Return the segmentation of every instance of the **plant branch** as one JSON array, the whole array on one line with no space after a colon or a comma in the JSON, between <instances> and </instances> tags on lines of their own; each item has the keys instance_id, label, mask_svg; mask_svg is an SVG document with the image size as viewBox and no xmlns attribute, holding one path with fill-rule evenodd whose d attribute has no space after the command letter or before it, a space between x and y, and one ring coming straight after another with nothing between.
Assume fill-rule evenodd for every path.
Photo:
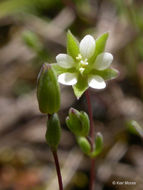
<instances>
[{"instance_id":1,"label":"plant branch","mask_svg":"<svg viewBox=\"0 0 143 190\"><path fill-rule=\"evenodd\" d=\"M91 101L90 97L89 90L88 91L87 89L85 93L88 107L88 110L90 122L90 129L91 145L91 146L92 151L94 147L94 131L93 118L93 114L92 110ZM91 161L90 176L89 190L94 190L92 189L96 190L94 188L95 172L95 158L92 158Z\"/></svg>"},{"instance_id":2,"label":"plant branch","mask_svg":"<svg viewBox=\"0 0 143 190\"><path fill-rule=\"evenodd\" d=\"M57 173L58 180L59 186L59 190L63 190L63 185L61 173L60 168L59 162L58 158L57 151L52 151L52 152L54 159Z\"/></svg>"}]
</instances>

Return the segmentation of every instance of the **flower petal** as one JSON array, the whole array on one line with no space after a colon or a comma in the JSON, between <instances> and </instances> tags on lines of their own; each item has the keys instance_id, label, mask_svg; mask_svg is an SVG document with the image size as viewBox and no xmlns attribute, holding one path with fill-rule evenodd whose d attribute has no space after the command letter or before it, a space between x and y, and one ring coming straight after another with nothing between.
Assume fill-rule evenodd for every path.
<instances>
[{"instance_id":1,"label":"flower petal","mask_svg":"<svg viewBox=\"0 0 143 190\"><path fill-rule=\"evenodd\" d=\"M64 68L72 68L74 65L75 64L73 58L67 54L60 54L56 56L57 64Z\"/></svg>"},{"instance_id":2,"label":"flower petal","mask_svg":"<svg viewBox=\"0 0 143 190\"><path fill-rule=\"evenodd\" d=\"M89 58L94 54L95 46L95 42L94 38L90 35L86 35L81 41L79 47L80 47L80 51L81 55L85 58Z\"/></svg>"},{"instance_id":3,"label":"flower petal","mask_svg":"<svg viewBox=\"0 0 143 190\"><path fill-rule=\"evenodd\" d=\"M113 61L113 57L112 54L105 52L100 54L99 54L96 59L94 66L95 69L100 70L104 70L108 68L112 62Z\"/></svg>"},{"instance_id":4,"label":"flower petal","mask_svg":"<svg viewBox=\"0 0 143 190\"><path fill-rule=\"evenodd\" d=\"M98 89L104 89L106 86L106 84L103 78L97 75L93 76L91 76L88 80L88 84L91 88Z\"/></svg>"},{"instance_id":5,"label":"flower petal","mask_svg":"<svg viewBox=\"0 0 143 190\"><path fill-rule=\"evenodd\" d=\"M64 85L75 85L77 82L77 75L74 73L64 73L58 76L58 82Z\"/></svg>"}]
</instances>

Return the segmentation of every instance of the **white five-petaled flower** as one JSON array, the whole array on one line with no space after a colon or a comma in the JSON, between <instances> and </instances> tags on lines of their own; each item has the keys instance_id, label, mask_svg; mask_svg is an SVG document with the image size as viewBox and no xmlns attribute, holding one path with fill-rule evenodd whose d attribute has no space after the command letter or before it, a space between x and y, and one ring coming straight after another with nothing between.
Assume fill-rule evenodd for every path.
<instances>
[{"instance_id":1,"label":"white five-petaled flower","mask_svg":"<svg viewBox=\"0 0 143 190\"><path fill-rule=\"evenodd\" d=\"M90 63L90 58L94 55L96 46L96 42L94 38L90 35L86 35L81 41L79 45L79 54L75 57L71 57L70 55L66 54L60 54L56 56L56 60L58 65L63 68L68 69L74 69L74 72L67 72L63 73L58 76L58 80L61 84L68 85L75 85L78 81L78 77L80 73L81 78L84 74L84 71L89 67ZM112 54L105 52L101 52L96 58L93 64L92 65L92 69L99 71L102 71L108 68L112 62L113 58ZM88 76L87 80L88 84L89 87L97 89L102 89L106 87L106 84L104 80L100 75L96 74L89 73Z\"/></svg>"}]
</instances>

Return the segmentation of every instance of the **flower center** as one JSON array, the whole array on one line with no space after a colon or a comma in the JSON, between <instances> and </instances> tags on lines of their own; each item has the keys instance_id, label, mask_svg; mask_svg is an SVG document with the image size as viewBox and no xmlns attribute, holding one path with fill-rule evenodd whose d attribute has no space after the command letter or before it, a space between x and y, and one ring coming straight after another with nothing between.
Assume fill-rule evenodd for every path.
<instances>
[{"instance_id":1,"label":"flower center","mask_svg":"<svg viewBox=\"0 0 143 190\"><path fill-rule=\"evenodd\" d=\"M76 57L76 60L78 60L79 67L78 68L81 74L82 74L88 64L88 59L87 58L83 58L81 54L77 54L79 55Z\"/></svg>"}]
</instances>

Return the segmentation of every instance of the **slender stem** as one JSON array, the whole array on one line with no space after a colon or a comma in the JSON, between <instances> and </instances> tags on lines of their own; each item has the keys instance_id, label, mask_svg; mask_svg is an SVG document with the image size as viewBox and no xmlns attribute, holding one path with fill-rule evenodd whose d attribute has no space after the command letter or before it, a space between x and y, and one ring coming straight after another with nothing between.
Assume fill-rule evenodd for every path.
<instances>
[{"instance_id":1,"label":"slender stem","mask_svg":"<svg viewBox=\"0 0 143 190\"><path fill-rule=\"evenodd\" d=\"M90 130L91 144L91 148L93 151L94 143L94 130L93 119L93 115L91 103L90 95L88 90L87 89L85 93L88 107L88 110L90 122ZM90 176L89 190L93 190L93 189L95 190L94 186L95 174L95 158L92 158L91 161Z\"/></svg>"},{"instance_id":2,"label":"slender stem","mask_svg":"<svg viewBox=\"0 0 143 190\"><path fill-rule=\"evenodd\" d=\"M63 185L61 173L59 163L57 152L58 151L52 151L52 152L54 159L57 173L58 180L59 186L59 190L63 190Z\"/></svg>"},{"instance_id":3,"label":"slender stem","mask_svg":"<svg viewBox=\"0 0 143 190\"><path fill-rule=\"evenodd\" d=\"M85 93L88 107L88 110L90 122L90 136L93 142L94 140L94 131L93 120L93 116L91 102L89 93L89 89L88 91L87 89Z\"/></svg>"},{"instance_id":4,"label":"slender stem","mask_svg":"<svg viewBox=\"0 0 143 190\"><path fill-rule=\"evenodd\" d=\"M90 176L89 189L89 190L93 190L94 189L95 190L94 186L95 176L95 158L92 158L91 161Z\"/></svg>"}]
</instances>

